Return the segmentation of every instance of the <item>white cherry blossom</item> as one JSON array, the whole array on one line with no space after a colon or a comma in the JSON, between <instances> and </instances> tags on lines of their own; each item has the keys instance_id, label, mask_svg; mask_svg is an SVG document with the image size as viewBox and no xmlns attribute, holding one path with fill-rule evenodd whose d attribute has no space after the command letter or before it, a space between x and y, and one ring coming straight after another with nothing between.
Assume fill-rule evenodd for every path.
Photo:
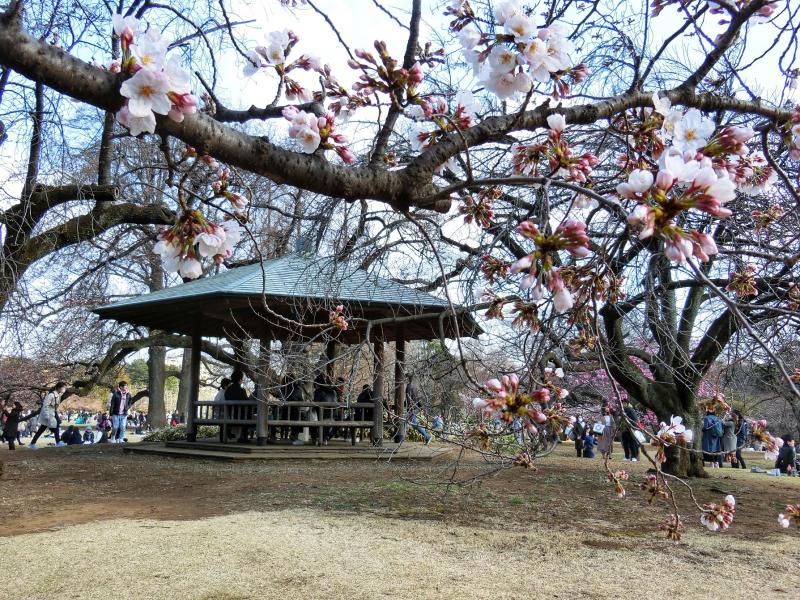
<instances>
[{"instance_id":1,"label":"white cherry blossom","mask_svg":"<svg viewBox=\"0 0 800 600\"><path fill-rule=\"evenodd\" d=\"M170 111L172 103L166 94L170 91L170 83L164 72L147 69L140 69L136 74L121 85L120 92L124 97L128 98L128 110L132 116L146 118L154 112L165 116Z\"/></svg>"},{"instance_id":2,"label":"white cherry blossom","mask_svg":"<svg viewBox=\"0 0 800 600\"><path fill-rule=\"evenodd\" d=\"M711 121L703 117L699 110L693 108L688 110L681 120L676 123L674 127L674 145L680 150L684 152L694 152L706 145L709 138L713 135L715 127Z\"/></svg>"}]
</instances>

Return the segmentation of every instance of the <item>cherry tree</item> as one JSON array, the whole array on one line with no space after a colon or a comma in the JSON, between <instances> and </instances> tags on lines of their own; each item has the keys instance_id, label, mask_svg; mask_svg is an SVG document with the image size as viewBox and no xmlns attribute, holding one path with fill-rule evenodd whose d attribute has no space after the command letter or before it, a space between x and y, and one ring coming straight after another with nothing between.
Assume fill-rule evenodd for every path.
<instances>
[{"instance_id":1,"label":"cherry tree","mask_svg":"<svg viewBox=\"0 0 800 600\"><path fill-rule=\"evenodd\" d=\"M25 2L12 1L0 19L0 57L5 81L26 84L38 103L45 93L75 100L95 109L84 120L102 132L101 154L129 134L158 149L175 193L170 213L139 215L145 208L130 198L128 210L106 228L132 222L166 225L152 242L166 269L188 279L233 260L236 244L246 237L252 202L241 186L243 172L330 199L343 216L358 202L359 214L339 250L374 265L376 241L385 252L402 244L427 257L416 283L468 304L489 321L508 318L525 331L517 372L474 382L476 414L507 423L521 422L526 431L562 429L568 422L559 402L569 395L549 361L570 372L590 363L606 372L617 401L624 394L654 412L664 425L654 437L658 475L646 486L654 498L663 493L667 475L700 475L698 393L703 378L734 342L746 338L774 362L792 395L800 394L771 340L796 321L800 290L797 286L797 162L800 157L800 111L791 100L796 81L797 9L783 0L654 0L650 6L610 0L596 3L457 0L432 9L415 0L406 16L375 3L405 35L405 49L375 39L371 49L352 48L316 3L282 2L289 9L325 19L349 58L347 65L324 64L301 30L262 31L256 44L236 26L234 2L207 6L211 27L193 26L176 45L169 30L192 17L166 5L135 0L105 11L90 1L97 34L68 45L37 34ZM274 92L262 106L243 107L220 83L222 61L235 62L245 77L273 76ZM7 215L36 209L45 215L57 191L33 178ZM735 501L727 500L701 509L709 527L726 528L735 510ZM37 259L9 246L4 264L24 267ZM425 32L423 14L435 15L448 31ZM677 511L665 526L672 537L680 533ZM102 177L85 188L96 194L107 193ZM535 457L522 452L515 463L528 467ZM210 28L224 36L224 45L210 42ZM610 481L621 487L624 475L609 471ZM330 318L340 326L347 318L340 310ZM182 46L203 49L205 55L178 51ZM105 221L96 207L87 222ZM368 127L350 127L348 120L362 119ZM3 275L10 291L18 279Z\"/></svg>"}]
</instances>

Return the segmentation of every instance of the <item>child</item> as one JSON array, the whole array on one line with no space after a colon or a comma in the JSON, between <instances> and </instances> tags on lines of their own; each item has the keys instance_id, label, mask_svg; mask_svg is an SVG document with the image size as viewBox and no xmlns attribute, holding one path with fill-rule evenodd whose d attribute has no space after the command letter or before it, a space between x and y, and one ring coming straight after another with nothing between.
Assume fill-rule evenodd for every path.
<instances>
[{"instance_id":1,"label":"child","mask_svg":"<svg viewBox=\"0 0 800 600\"><path fill-rule=\"evenodd\" d=\"M583 442L583 458L594 458L595 456L594 448L598 443L596 439L593 434L592 430L587 426L585 432L585 436Z\"/></svg>"},{"instance_id":2,"label":"child","mask_svg":"<svg viewBox=\"0 0 800 600\"><path fill-rule=\"evenodd\" d=\"M38 413L32 413L24 418L22 415L22 405L18 402L14 402L13 407L10 411L4 409L2 415L6 417L5 428L3 432L3 439L9 444L9 450L15 450L15 441L19 441L19 423L30 419Z\"/></svg>"}]
</instances>

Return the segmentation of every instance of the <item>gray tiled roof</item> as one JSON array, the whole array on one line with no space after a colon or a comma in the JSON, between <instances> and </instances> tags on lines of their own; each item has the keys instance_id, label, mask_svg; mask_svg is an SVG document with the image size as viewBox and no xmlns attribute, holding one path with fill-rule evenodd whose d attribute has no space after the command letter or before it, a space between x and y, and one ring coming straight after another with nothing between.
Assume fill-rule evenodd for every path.
<instances>
[{"instance_id":1,"label":"gray tiled roof","mask_svg":"<svg viewBox=\"0 0 800 600\"><path fill-rule=\"evenodd\" d=\"M98 311L126 307L143 306L154 303L221 295L259 296L264 292L267 296L286 298L306 298L335 300L347 303L374 303L398 306L433 307L447 307L448 301L373 275L346 263L338 263L329 258L303 254L290 254L244 267L235 268L220 274L175 286L101 307ZM266 285L264 290L262 271L266 276Z\"/></svg>"}]
</instances>

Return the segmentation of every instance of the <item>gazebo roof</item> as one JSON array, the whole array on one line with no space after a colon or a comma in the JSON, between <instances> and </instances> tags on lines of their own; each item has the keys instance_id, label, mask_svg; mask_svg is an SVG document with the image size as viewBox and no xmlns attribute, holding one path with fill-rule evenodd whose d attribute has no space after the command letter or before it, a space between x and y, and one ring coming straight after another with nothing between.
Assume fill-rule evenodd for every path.
<instances>
[{"instance_id":1,"label":"gazebo roof","mask_svg":"<svg viewBox=\"0 0 800 600\"><path fill-rule=\"evenodd\" d=\"M371 274L351 264L313 255L295 253L261 262L100 307L94 310L100 317L179 333L221 336L236 329L245 329L259 337L268 326L270 312L305 324L326 323L329 309L338 304L346 305L346 316L367 319L398 319L406 331L406 339L432 339L439 335L439 316L450 307L446 300ZM477 336L482 331L468 314L461 313L456 316L460 336ZM452 337L457 333L451 317L444 319L445 336ZM285 327L273 328L273 337L280 339L290 336ZM384 328L385 339L392 339L394 324ZM356 323L346 337L357 337L359 327Z\"/></svg>"}]
</instances>

